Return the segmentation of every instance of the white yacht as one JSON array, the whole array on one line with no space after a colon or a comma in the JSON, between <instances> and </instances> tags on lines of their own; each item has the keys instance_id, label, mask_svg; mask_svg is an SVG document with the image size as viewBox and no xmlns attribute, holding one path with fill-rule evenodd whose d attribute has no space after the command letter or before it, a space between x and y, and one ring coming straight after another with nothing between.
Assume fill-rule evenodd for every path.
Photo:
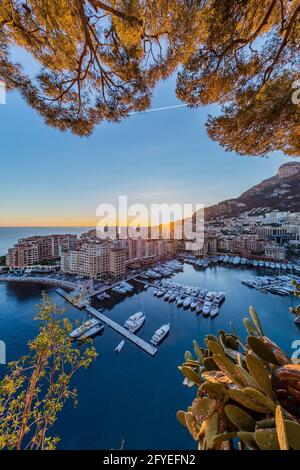
<instances>
[{"instance_id":1,"label":"white yacht","mask_svg":"<svg viewBox=\"0 0 300 470\"><path fill-rule=\"evenodd\" d=\"M202 312L204 317L208 317L210 315L211 307L212 306L211 302L205 301L205 302L202 308Z\"/></svg>"},{"instance_id":2,"label":"white yacht","mask_svg":"<svg viewBox=\"0 0 300 470\"><path fill-rule=\"evenodd\" d=\"M191 297L186 297L183 302L183 306L184 308L188 308L190 306L192 299Z\"/></svg>"},{"instance_id":3,"label":"white yacht","mask_svg":"<svg viewBox=\"0 0 300 470\"><path fill-rule=\"evenodd\" d=\"M158 291L156 295L158 298L164 296L165 292L166 291L159 290L161 291Z\"/></svg>"},{"instance_id":4,"label":"white yacht","mask_svg":"<svg viewBox=\"0 0 300 470\"><path fill-rule=\"evenodd\" d=\"M164 296L164 300L166 301L170 299L169 298L172 293L172 291L167 291Z\"/></svg>"},{"instance_id":5,"label":"white yacht","mask_svg":"<svg viewBox=\"0 0 300 470\"><path fill-rule=\"evenodd\" d=\"M215 293L213 292L208 292L205 297L205 300L209 302L211 302L213 299L215 295Z\"/></svg>"},{"instance_id":6,"label":"white yacht","mask_svg":"<svg viewBox=\"0 0 300 470\"><path fill-rule=\"evenodd\" d=\"M210 317L213 318L218 315L219 311L219 307L215 304L213 305L212 306L210 312Z\"/></svg>"},{"instance_id":7,"label":"white yacht","mask_svg":"<svg viewBox=\"0 0 300 470\"><path fill-rule=\"evenodd\" d=\"M136 332L141 328L144 323L146 318L144 314L140 311L129 317L126 321L124 325L131 333L135 333Z\"/></svg>"},{"instance_id":8,"label":"white yacht","mask_svg":"<svg viewBox=\"0 0 300 470\"><path fill-rule=\"evenodd\" d=\"M123 288L120 286L114 286L116 287L112 288L112 291L115 293L122 295L126 295L128 291L124 288Z\"/></svg>"},{"instance_id":9,"label":"white yacht","mask_svg":"<svg viewBox=\"0 0 300 470\"><path fill-rule=\"evenodd\" d=\"M83 341L103 331L104 329L104 325L99 322L99 324L94 326L86 331L86 332L82 334L79 338L80 341Z\"/></svg>"},{"instance_id":10,"label":"white yacht","mask_svg":"<svg viewBox=\"0 0 300 470\"><path fill-rule=\"evenodd\" d=\"M203 304L204 306L204 302L202 299L198 301L196 308L196 313L200 313L202 312Z\"/></svg>"},{"instance_id":11,"label":"white yacht","mask_svg":"<svg viewBox=\"0 0 300 470\"><path fill-rule=\"evenodd\" d=\"M198 299L194 298L193 297L190 305L191 310L195 310L196 307L198 302Z\"/></svg>"},{"instance_id":12,"label":"white yacht","mask_svg":"<svg viewBox=\"0 0 300 470\"><path fill-rule=\"evenodd\" d=\"M155 346L156 346L162 342L168 334L170 329L170 324L166 324L166 325L161 326L154 334L151 340L151 344Z\"/></svg>"},{"instance_id":13,"label":"white yacht","mask_svg":"<svg viewBox=\"0 0 300 470\"><path fill-rule=\"evenodd\" d=\"M177 301L177 306L179 307L183 306L183 303L185 299L182 295Z\"/></svg>"},{"instance_id":14,"label":"white yacht","mask_svg":"<svg viewBox=\"0 0 300 470\"><path fill-rule=\"evenodd\" d=\"M77 328L75 329L69 334L70 338L75 339L79 337L93 327L101 323L100 322L99 320L95 318L91 318L83 323Z\"/></svg>"}]
</instances>

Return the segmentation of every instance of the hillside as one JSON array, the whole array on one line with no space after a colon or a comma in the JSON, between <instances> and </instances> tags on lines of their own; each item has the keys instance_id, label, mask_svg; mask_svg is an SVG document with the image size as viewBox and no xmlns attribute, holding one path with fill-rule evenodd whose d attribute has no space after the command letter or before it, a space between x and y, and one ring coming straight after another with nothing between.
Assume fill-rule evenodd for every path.
<instances>
[{"instance_id":1,"label":"hillside","mask_svg":"<svg viewBox=\"0 0 300 470\"><path fill-rule=\"evenodd\" d=\"M207 219L223 217L227 218L237 216L243 212L254 209L267 208L273 210L278 210L300 212L300 162L290 162L281 166L278 171L277 175L263 181L245 192L235 199L226 200L205 209L205 214Z\"/></svg>"}]
</instances>

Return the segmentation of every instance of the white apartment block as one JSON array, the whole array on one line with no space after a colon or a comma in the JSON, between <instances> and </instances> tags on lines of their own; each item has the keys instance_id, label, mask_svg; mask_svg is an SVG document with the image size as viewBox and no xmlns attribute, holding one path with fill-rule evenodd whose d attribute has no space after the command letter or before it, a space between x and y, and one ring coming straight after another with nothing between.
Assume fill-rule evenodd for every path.
<instances>
[{"instance_id":1,"label":"white apartment block","mask_svg":"<svg viewBox=\"0 0 300 470\"><path fill-rule=\"evenodd\" d=\"M275 244L265 245L265 257L270 260L274 260L283 261L286 259L286 249L283 247Z\"/></svg>"}]
</instances>

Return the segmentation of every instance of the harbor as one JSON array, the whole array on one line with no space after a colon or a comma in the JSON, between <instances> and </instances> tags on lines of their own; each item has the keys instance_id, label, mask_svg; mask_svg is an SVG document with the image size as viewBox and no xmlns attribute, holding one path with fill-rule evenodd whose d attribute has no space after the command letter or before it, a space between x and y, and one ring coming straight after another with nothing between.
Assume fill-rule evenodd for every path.
<instances>
[{"instance_id":1,"label":"harbor","mask_svg":"<svg viewBox=\"0 0 300 470\"><path fill-rule=\"evenodd\" d=\"M241 283L242 279L249 278L260 272L239 266L231 269L222 264L211 264L207 270L200 270L185 262L181 270L168 277L159 280L185 286L196 287L213 292L226 292L226 297L217 316L205 318L189 308L177 307L176 303L153 295L155 279L128 280L134 287L134 291L125 295L107 291L111 298L100 300L95 295L92 299L92 307L122 327L130 316L141 309L145 314L146 320L137 337L149 344L154 334L162 325L170 324L169 336L161 343L155 356L150 355L112 328L104 324L105 330L92 341L99 356L90 369L77 377L74 383L79 392L78 406L64 409L54 429L54 433L63 436L58 448L71 449L119 448L121 440L125 439L126 448L170 448L183 449L191 449L195 444L176 420L176 410L181 409L183 401L188 405L194 397L194 390L182 386L182 376L176 367L181 363L185 351L191 350L194 338L202 346L205 333L217 334L219 330L230 331L230 322L244 341L243 319L251 305L257 309L264 331L290 355L292 342L299 337L299 331L288 308L298 302L291 296L266 295ZM16 283L0 283L2 299L1 333L9 347L7 353L8 360L12 361L27 353L26 343L33 338L37 331L37 323L32 319L36 314L36 306L40 301L40 294L44 289L55 303L67 309L65 314L72 323L76 321L80 324L85 320L86 312L75 307L58 294L51 286ZM123 339L125 343L120 353L114 351ZM110 422L109 430L100 424L106 421ZM79 433L83 427L86 433ZM143 429L142 433L135 430Z\"/></svg>"},{"instance_id":2,"label":"harbor","mask_svg":"<svg viewBox=\"0 0 300 470\"><path fill-rule=\"evenodd\" d=\"M283 273L300 274L300 265L292 262L282 262L263 259L250 259L237 255L223 254L201 258L190 255L185 255L180 255L180 259L187 263L192 265L201 269L205 269L212 265L218 264L233 267L240 267L260 269L270 270L270 272Z\"/></svg>"},{"instance_id":3,"label":"harbor","mask_svg":"<svg viewBox=\"0 0 300 470\"><path fill-rule=\"evenodd\" d=\"M270 293L283 296L289 296L294 294L294 288L291 281L295 281L300 284L300 277L298 276L285 275L269 276L264 276L256 276L241 280L242 284L255 289L259 290L263 293Z\"/></svg>"}]
</instances>

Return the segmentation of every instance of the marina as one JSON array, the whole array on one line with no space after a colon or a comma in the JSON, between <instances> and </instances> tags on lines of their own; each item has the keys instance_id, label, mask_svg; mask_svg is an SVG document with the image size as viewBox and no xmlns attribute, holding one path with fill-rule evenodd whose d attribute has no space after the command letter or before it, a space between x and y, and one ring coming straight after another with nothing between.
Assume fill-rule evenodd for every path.
<instances>
[{"instance_id":1,"label":"marina","mask_svg":"<svg viewBox=\"0 0 300 470\"><path fill-rule=\"evenodd\" d=\"M295 263L289 262L273 262L272 260L254 259L250 259L241 257L237 255L234 256L230 255L222 255L210 256L206 258L200 259L192 255L184 256L186 255L180 255L180 259L187 263L192 265L201 269L207 269L209 266L219 264L226 265L234 267L243 267L261 269L266 269L278 273L283 273L300 274L300 265Z\"/></svg>"},{"instance_id":2,"label":"marina","mask_svg":"<svg viewBox=\"0 0 300 470\"><path fill-rule=\"evenodd\" d=\"M255 289L259 290L263 293L270 293L283 296L289 296L293 295L294 289L292 283L292 279L300 283L300 276L282 275L277 276L256 276L249 278L241 280L242 284Z\"/></svg>"},{"instance_id":3,"label":"marina","mask_svg":"<svg viewBox=\"0 0 300 470\"><path fill-rule=\"evenodd\" d=\"M110 298L101 300L94 296L91 303L97 311L102 307L104 315L119 325L129 334L123 325L130 316L139 311L145 312L146 320L137 337L149 344L155 332L163 325L171 324L169 333L157 348L159 352L152 356L114 329L106 326L98 316L89 315L105 325L104 333L94 337L93 343L99 356L92 367L75 378L74 385L78 390L78 406L74 409L72 405L63 410L52 432L62 436L59 449L98 449L119 448L121 440L125 439L126 449L151 449L155 448L174 449L194 449L194 442L176 420L176 411L194 400L195 390L182 386L182 377L177 367L182 361L185 351L191 350L194 338L202 346L205 333L217 334L219 330L230 331L230 322L244 341L243 318L252 304L260 315L264 331L290 355L294 351L290 348L294 340L299 338L299 331L288 308L297 304L297 300L290 296L266 295L262 292L244 285L240 282L260 272L239 266L232 270L221 264L213 263L207 270L199 270L185 263L182 270L163 280L184 286L201 288L200 292L226 292L226 299L217 316L205 318L195 310L179 308L175 301L170 302L154 296L153 280L143 280L150 286L145 291L143 282L127 281L134 285L134 292L125 296L109 291ZM36 306L40 301L41 290L45 290L60 307L66 308L66 315L70 321L82 323L86 318L85 310L80 310L68 302L51 287L20 283L0 283L1 303L1 335L8 345L8 360L12 361L27 353L26 343L37 333L37 323L32 319L36 314ZM119 353L114 350L124 339L125 344ZM109 429L100 425L104 420L111 423ZM86 433L79 433L83 427ZM136 433L137 428L144 431Z\"/></svg>"}]
</instances>

